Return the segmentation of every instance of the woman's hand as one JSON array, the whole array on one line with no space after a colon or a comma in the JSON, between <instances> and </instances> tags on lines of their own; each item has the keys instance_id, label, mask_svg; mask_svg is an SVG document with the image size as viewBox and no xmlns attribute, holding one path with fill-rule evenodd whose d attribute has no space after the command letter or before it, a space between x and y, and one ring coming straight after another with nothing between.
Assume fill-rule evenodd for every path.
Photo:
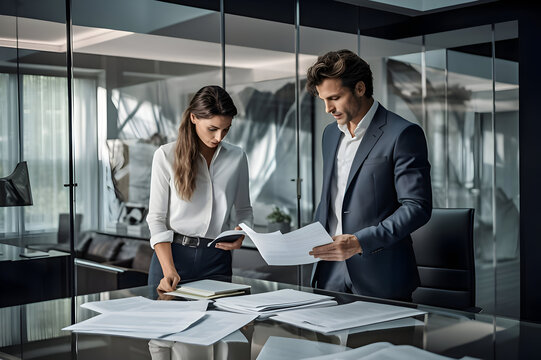
<instances>
[{"instance_id":1,"label":"woman's hand","mask_svg":"<svg viewBox=\"0 0 541 360\"><path fill-rule=\"evenodd\" d=\"M167 292L173 291L176 290L177 285L180 281L180 277L176 271L172 271L167 273L166 273L162 279L161 279L157 289L158 291Z\"/></svg>"},{"instance_id":2,"label":"woman's hand","mask_svg":"<svg viewBox=\"0 0 541 360\"><path fill-rule=\"evenodd\" d=\"M245 236L243 235L233 242L218 242L215 246L216 248L224 250L229 250L240 249L242 245L243 240ZM242 230L239 226L235 226L235 230Z\"/></svg>"}]
</instances>

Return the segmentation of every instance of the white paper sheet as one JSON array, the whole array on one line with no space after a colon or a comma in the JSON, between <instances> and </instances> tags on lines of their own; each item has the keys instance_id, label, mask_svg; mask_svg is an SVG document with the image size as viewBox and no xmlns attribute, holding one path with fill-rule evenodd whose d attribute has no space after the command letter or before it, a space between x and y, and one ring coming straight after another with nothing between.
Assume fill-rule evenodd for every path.
<instances>
[{"instance_id":1,"label":"white paper sheet","mask_svg":"<svg viewBox=\"0 0 541 360\"><path fill-rule=\"evenodd\" d=\"M109 300L90 302L82 304L81 307L101 313L130 311L145 312L165 312L188 311L206 311L208 306L209 300L190 301L176 301L152 300L139 296L134 297Z\"/></svg>"},{"instance_id":2,"label":"white paper sheet","mask_svg":"<svg viewBox=\"0 0 541 360\"><path fill-rule=\"evenodd\" d=\"M323 295L311 293L290 289L284 289L280 290L262 293L227 298L215 299L215 306L224 306L232 309L245 310L248 312L259 312L291 307L315 303L323 301L332 300L332 296Z\"/></svg>"},{"instance_id":3,"label":"white paper sheet","mask_svg":"<svg viewBox=\"0 0 541 360\"><path fill-rule=\"evenodd\" d=\"M179 333L173 334L162 338L162 340L176 341L181 342L206 346L214 343L234 332L255 319L258 315L240 314L218 311L207 311L204 318L189 328Z\"/></svg>"},{"instance_id":4,"label":"white paper sheet","mask_svg":"<svg viewBox=\"0 0 541 360\"><path fill-rule=\"evenodd\" d=\"M320 342L301 339L270 336L265 343L256 360L273 360L296 359L303 359L307 357L319 356L323 355L340 353L350 348L345 346Z\"/></svg>"},{"instance_id":5,"label":"white paper sheet","mask_svg":"<svg viewBox=\"0 0 541 360\"><path fill-rule=\"evenodd\" d=\"M280 313L272 319L311 330L325 333L354 328L365 325L373 324L416 315L425 314L426 312L411 308L367 302L361 301L357 301L352 303L324 308L296 310Z\"/></svg>"},{"instance_id":6,"label":"white paper sheet","mask_svg":"<svg viewBox=\"0 0 541 360\"><path fill-rule=\"evenodd\" d=\"M393 360L397 359L406 360L455 360L452 358L440 355L409 345L402 345L396 346L386 342L378 342L354 349L341 352L343 353L306 358L304 360Z\"/></svg>"},{"instance_id":7,"label":"white paper sheet","mask_svg":"<svg viewBox=\"0 0 541 360\"><path fill-rule=\"evenodd\" d=\"M355 360L362 359L366 356L368 356L381 350L393 346L393 344L386 342L379 342L363 346L355 349L347 350L338 354L333 354L313 357L305 358L307 360Z\"/></svg>"},{"instance_id":8,"label":"white paper sheet","mask_svg":"<svg viewBox=\"0 0 541 360\"><path fill-rule=\"evenodd\" d=\"M382 322L374 324L361 326L353 328L331 332L326 333L326 335L332 335L337 336L353 334L364 332L382 330L399 328L406 327L420 326L424 326L425 322L409 317L388 321Z\"/></svg>"},{"instance_id":9,"label":"white paper sheet","mask_svg":"<svg viewBox=\"0 0 541 360\"><path fill-rule=\"evenodd\" d=\"M196 322L204 316L206 312L185 311L176 313L164 312L115 312L105 313L62 329L77 332L87 332L105 334L129 336L149 338L156 338L173 333L176 333L184 330Z\"/></svg>"},{"instance_id":10,"label":"white paper sheet","mask_svg":"<svg viewBox=\"0 0 541 360\"><path fill-rule=\"evenodd\" d=\"M257 311L244 309L240 309L235 307L230 307L219 304L214 304L218 309L237 313L250 314L254 314L258 315L258 319L262 320L277 314L277 313L307 308L312 308L332 306L337 305L337 302L334 300L327 300L308 304L298 305L292 307L276 309L261 311Z\"/></svg>"},{"instance_id":11,"label":"white paper sheet","mask_svg":"<svg viewBox=\"0 0 541 360\"><path fill-rule=\"evenodd\" d=\"M314 247L331 243L333 240L323 227L318 221L286 234L279 232L268 233L264 234L256 232L243 223L239 225L246 233L254 243L261 255L268 265L297 265L314 263L320 260L308 254Z\"/></svg>"}]
</instances>

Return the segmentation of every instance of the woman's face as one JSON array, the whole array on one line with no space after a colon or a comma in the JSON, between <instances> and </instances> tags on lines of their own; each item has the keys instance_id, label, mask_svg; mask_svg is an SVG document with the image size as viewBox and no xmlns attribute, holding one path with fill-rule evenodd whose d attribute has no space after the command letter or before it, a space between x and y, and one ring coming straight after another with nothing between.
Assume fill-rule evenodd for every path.
<instances>
[{"instance_id":1,"label":"woman's face","mask_svg":"<svg viewBox=\"0 0 541 360\"><path fill-rule=\"evenodd\" d=\"M201 143L207 147L212 149L217 147L227 134L231 126L232 118L231 116L221 115L217 115L207 119L199 119L192 113L190 116L192 122L195 126L196 132Z\"/></svg>"}]
</instances>

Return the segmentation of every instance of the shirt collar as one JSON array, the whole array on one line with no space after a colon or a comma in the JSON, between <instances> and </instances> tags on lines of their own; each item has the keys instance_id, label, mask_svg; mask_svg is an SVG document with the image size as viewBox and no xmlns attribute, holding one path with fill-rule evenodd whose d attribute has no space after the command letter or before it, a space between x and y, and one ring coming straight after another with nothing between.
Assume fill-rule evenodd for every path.
<instances>
[{"instance_id":1,"label":"shirt collar","mask_svg":"<svg viewBox=\"0 0 541 360\"><path fill-rule=\"evenodd\" d=\"M375 100L369 110L361 120L354 130L354 138L361 134L365 132L368 127L373 119L378 107L379 102ZM338 124L338 128L346 135L352 137L348 129L347 124Z\"/></svg>"}]
</instances>

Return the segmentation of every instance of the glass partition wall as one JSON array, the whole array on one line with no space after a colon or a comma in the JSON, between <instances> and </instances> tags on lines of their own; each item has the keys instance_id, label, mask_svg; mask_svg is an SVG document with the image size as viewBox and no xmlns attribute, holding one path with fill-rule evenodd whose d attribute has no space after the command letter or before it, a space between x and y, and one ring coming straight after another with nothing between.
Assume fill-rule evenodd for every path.
<instances>
[{"instance_id":1,"label":"glass partition wall","mask_svg":"<svg viewBox=\"0 0 541 360\"><path fill-rule=\"evenodd\" d=\"M32 204L27 206L13 206L0 202L0 260L4 266L8 262L19 270L24 262L31 269L37 261L51 261L45 268L57 278L46 279L40 274L30 274L26 271L2 271L0 298L0 357L7 353L18 358L23 357L21 344L40 341L49 337L53 329L41 326L54 318L57 325L70 324L73 314L68 307L60 309L51 304L37 309L31 305L27 308L7 307L5 301L12 301L19 294L28 294L24 284L31 289L30 296L36 301L50 298L61 282L60 288L69 288L69 269L63 266L57 267L59 257L42 252L55 242L70 242L59 229L65 223L69 232L70 189L64 185L69 184L70 98L67 76L68 70L65 2L57 0L33 1L7 1L0 3L0 177L6 177L12 173L19 162L26 162L30 185L18 184L31 192ZM37 245L45 247L21 251L23 247L31 247ZM41 260L26 258L22 256L41 256ZM64 264L69 264L69 257L63 253ZM54 331L60 335L60 325ZM69 346L69 338L62 342ZM45 284L35 283L44 280ZM47 290L42 292L43 285Z\"/></svg>"},{"instance_id":2,"label":"glass partition wall","mask_svg":"<svg viewBox=\"0 0 541 360\"><path fill-rule=\"evenodd\" d=\"M257 231L268 231L267 216L275 206L290 216L292 229L310 223L321 192L321 137L324 127L334 120L326 113L322 102L305 91L306 69L324 52L348 47L367 60L374 74L374 96L383 106L422 126L428 139L435 207L475 207L475 237L477 305L487 312L518 317L519 292L518 83L517 22L503 23L401 39L383 39L363 35L359 24L366 24L362 10L349 31L338 31L303 23L303 16L311 11L311 2L291 0L277 19L266 13L258 18L224 10L224 1L206 1L203 7L151 0L71 1L70 29L73 64L68 69L65 1L50 0L31 7L24 1L2 6L0 33L0 171L6 177L19 161L28 161L34 206L0 208L0 242L21 245L57 243L70 225L61 215L69 213L69 137L73 142L75 208L71 215L76 251L83 251L87 231L149 239L145 217L148 206L151 160L156 147L175 140L182 113L194 91L207 84L225 85L240 111L226 140L243 147L249 156L250 190ZM310 272L308 268L298 273L300 282L307 286ZM73 72L72 87L68 87L68 71Z\"/></svg>"}]
</instances>

